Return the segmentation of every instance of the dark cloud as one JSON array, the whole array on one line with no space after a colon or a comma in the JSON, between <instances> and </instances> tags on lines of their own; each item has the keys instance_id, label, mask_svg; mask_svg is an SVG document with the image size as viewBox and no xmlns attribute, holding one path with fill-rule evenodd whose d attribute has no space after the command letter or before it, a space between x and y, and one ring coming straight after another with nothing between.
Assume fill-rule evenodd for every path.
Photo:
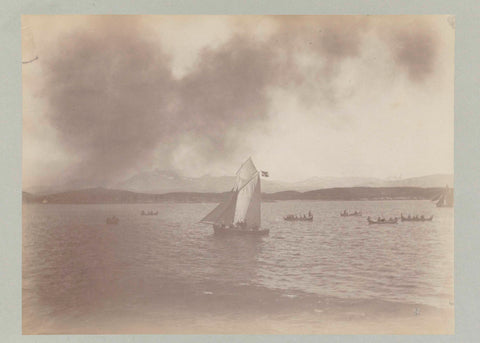
<instances>
[{"instance_id":1,"label":"dark cloud","mask_svg":"<svg viewBox=\"0 0 480 343\"><path fill-rule=\"evenodd\" d=\"M385 40L390 48L395 62L400 70L406 71L411 81L418 82L423 82L434 72L438 48L437 46L438 42L435 34L427 27L416 22L413 22L409 25L405 25L401 27L396 27L388 31Z\"/></svg>"},{"instance_id":2,"label":"dark cloud","mask_svg":"<svg viewBox=\"0 0 480 343\"><path fill-rule=\"evenodd\" d=\"M219 49L203 51L196 69L181 80L176 80L171 73L169 60L158 46L143 38L144 32L140 32L138 23L109 20L89 30L71 34L60 39L58 52L49 59L46 92L49 102L48 118L57 130L59 139L65 150L81 161L66 172L70 179L87 179L96 184L102 184L123 176L135 166L152 160L159 144L170 146L169 150L163 149L162 160L163 167L170 168L171 154L183 136L193 136L203 158L216 160L226 158L246 145L240 134L251 126L265 121L268 107L267 88L271 83L278 68L272 62L272 55L259 44L237 36Z\"/></svg>"},{"instance_id":3,"label":"dark cloud","mask_svg":"<svg viewBox=\"0 0 480 343\"><path fill-rule=\"evenodd\" d=\"M48 72L46 94L49 100L48 118L57 130L58 137L63 147L81 161L68 172L72 178L86 178L98 184L119 176L137 162L151 158L152 152L159 140L164 140L172 134L168 123L172 120L172 114L168 109L174 95L167 57L142 39L137 22L108 20L92 26L90 30L64 36L59 40L57 53L48 60Z\"/></svg>"},{"instance_id":4,"label":"dark cloud","mask_svg":"<svg viewBox=\"0 0 480 343\"><path fill-rule=\"evenodd\" d=\"M123 177L139 165L148 165L157 155L163 168L172 168L172 152L187 138L195 144L197 159L206 162L228 160L242 156L251 148L246 138L253 127L257 130L267 130L268 115L270 104L269 90L280 87L296 92L306 104L324 103L328 106L338 101L338 92L332 80L338 74L343 60L358 57L361 53L363 35L369 28L367 16L288 17L272 17L277 25L275 33L266 40L256 40L244 33L239 33L219 47L203 49L192 71L179 80L173 77L169 58L146 27L131 17L104 17L93 22L89 29L68 34L60 38L56 50L48 59L45 93L50 105L48 118L57 131L62 146L80 161L69 170L68 177L72 179L85 178L98 185ZM435 50L429 35L397 34L392 44L398 64L406 67L412 79L420 80L430 72ZM319 61L320 67L300 68L296 59L299 54L306 54Z\"/></svg>"},{"instance_id":5,"label":"dark cloud","mask_svg":"<svg viewBox=\"0 0 480 343\"><path fill-rule=\"evenodd\" d=\"M279 54L288 54L288 69L296 73L285 73L285 83L294 84L295 90L303 103L313 105L321 102L331 106L336 104L342 97L337 86L332 82L341 71L342 62L348 59L356 58L360 56L364 36L370 28L368 17L364 16L277 16L273 18L278 22L278 30L272 39ZM310 65L305 68L299 68L297 58L299 54L310 55L315 61L315 65Z\"/></svg>"},{"instance_id":6,"label":"dark cloud","mask_svg":"<svg viewBox=\"0 0 480 343\"><path fill-rule=\"evenodd\" d=\"M237 151L248 148L243 133L247 133L252 127L262 127L267 121L269 104L268 87L276 84L281 67L275 60L273 52L262 44L237 35L224 45L215 50L207 49L201 55L194 71L181 80L178 85L178 93L179 105L178 118L189 118L189 133L194 136L198 148L202 148L202 158L206 161L215 161L232 158Z\"/></svg>"},{"instance_id":7,"label":"dark cloud","mask_svg":"<svg viewBox=\"0 0 480 343\"><path fill-rule=\"evenodd\" d=\"M397 45L395 47L395 53L396 61L406 68L411 79L417 81L423 81L434 69L436 50L435 42L432 36L427 33L423 32L417 34L407 33L401 33L396 36Z\"/></svg>"}]
</instances>

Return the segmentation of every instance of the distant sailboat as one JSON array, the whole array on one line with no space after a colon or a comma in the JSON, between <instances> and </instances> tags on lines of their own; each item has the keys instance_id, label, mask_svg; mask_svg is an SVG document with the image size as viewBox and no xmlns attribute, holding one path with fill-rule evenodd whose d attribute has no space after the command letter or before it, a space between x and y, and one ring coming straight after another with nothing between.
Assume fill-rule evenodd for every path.
<instances>
[{"instance_id":1,"label":"distant sailboat","mask_svg":"<svg viewBox=\"0 0 480 343\"><path fill-rule=\"evenodd\" d=\"M250 158L242 164L236 174L236 181L234 187L228 196L226 200L221 203L202 219L200 222L209 224L213 224L214 234L267 235L270 231L267 229L261 229L261 187L260 174L253 163L252 159Z\"/></svg>"},{"instance_id":2,"label":"distant sailboat","mask_svg":"<svg viewBox=\"0 0 480 343\"><path fill-rule=\"evenodd\" d=\"M448 184L443 191L438 195L434 198L433 197L432 201L436 201L436 206L439 207L453 207L454 198L453 195L453 189L449 189Z\"/></svg>"}]
</instances>

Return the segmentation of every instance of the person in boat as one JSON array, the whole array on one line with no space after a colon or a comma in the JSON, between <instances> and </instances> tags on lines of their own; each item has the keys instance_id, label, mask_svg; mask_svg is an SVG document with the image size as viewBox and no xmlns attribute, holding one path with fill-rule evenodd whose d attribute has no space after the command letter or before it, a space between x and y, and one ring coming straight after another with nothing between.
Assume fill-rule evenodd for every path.
<instances>
[{"instance_id":1,"label":"person in boat","mask_svg":"<svg viewBox=\"0 0 480 343\"><path fill-rule=\"evenodd\" d=\"M309 210L308 215L308 217L312 217L312 213L311 210Z\"/></svg>"},{"instance_id":2,"label":"person in boat","mask_svg":"<svg viewBox=\"0 0 480 343\"><path fill-rule=\"evenodd\" d=\"M408 217L409 221L411 219L411 215L409 213Z\"/></svg>"},{"instance_id":3,"label":"person in boat","mask_svg":"<svg viewBox=\"0 0 480 343\"><path fill-rule=\"evenodd\" d=\"M421 220L425 220L425 219L424 215L421 215Z\"/></svg>"}]
</instances>

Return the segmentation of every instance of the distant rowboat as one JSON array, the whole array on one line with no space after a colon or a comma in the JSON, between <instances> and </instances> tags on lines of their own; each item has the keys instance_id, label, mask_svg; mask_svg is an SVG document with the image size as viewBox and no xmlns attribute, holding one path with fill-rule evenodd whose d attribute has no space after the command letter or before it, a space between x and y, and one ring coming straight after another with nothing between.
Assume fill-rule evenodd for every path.
<instances>
[{"instance_id":1,"label":"distant rowboat","mask_svg":"<svg viewBox=\"0 0 480 343\"><path fill-rule=\"evenodd\" d=\"M429 217L404 217L402 214L401 216L401 220L402 222L405 221L422 222L425 221L432 221L433 217L433 215L432 215Z\"/></svg>"},{"instance_id":2,"label":"distant rowboat","mask_svg":"<svg viewBox=\"0 0 480 343\"><path fill-rule=\"evenodd\" d=\"M396 224L398 222L398 218L395 218L390 220L380 219L376 221L370 219L370 217L368 217L367 220L369 224Z\"/></svg>"},{"instance_id":3,"label":"distant rowboat","mask_svg":"<svg viewBox=\"0 0 480 343\"><path fill-rule=\"evenodd\" d=\"M158 215L158 211L155 212L151 211L145 212L143 209L141 212L142 217L143 216L149 216L147 215L153 216L151 215L155 216Z\"/></svg>"},{"instance_id":4,"label":"distant rowboat","mask_svg":"<svg viewBox=\"0 0 480 343\"><path fill-rule=\"evenodd\" d=\"M353 216L362 216L362 212L361 211L359 212L356 211L351 213L347 213L345 210L344 212L340 213L340 216L344 217Z\"/></svg>"},{"instance_id":5,"label":"distant rowboat","mask_svg":"<svg viewBox=\"0 0 480 343\"><path fill-rule=\"evenodd\" d=\"M306 217L298 216L289 215L282 218L286 221L313 221L313 216L304 216Z\"/></svg>"}]
</instances>

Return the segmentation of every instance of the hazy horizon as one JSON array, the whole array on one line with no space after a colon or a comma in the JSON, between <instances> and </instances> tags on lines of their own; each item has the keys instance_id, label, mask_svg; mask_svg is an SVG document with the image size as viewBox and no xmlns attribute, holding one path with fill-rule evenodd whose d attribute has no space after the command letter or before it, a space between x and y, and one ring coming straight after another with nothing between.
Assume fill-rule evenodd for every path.
<instances>
[{"instance_id":1,"label":"hazy horizon","mask_svg":"<svg viewBox=\"0 0 480 343\"><path fill-rule=\"evenodd\" d=\"M371 177L383 179L409 178L435 174L453 174L453 126L454 24L451 16L38 16L22 16L22 51L24 60L39 59L23 65L23 186L28 187L68 183L82 178L93 184L111 184L154 169L173 170L187 177L232 175L248 156L252 157L258 169L269 171L272 180L295 182L313 177Z\"/></svg>"},{"instance_id":2,"label":"hazy horizon","mask_svg":"<svg viewBox=\"0 0 480 343\"><path fill-rule=\"evenodd\" d=\"M53 194L68 191L72 191L101 188L105 189L133 191L139 193L152 193L162 194L175 192L192 193L218 193L229 191L235 182L235 175L214 176L210 175L204 175L200 177L186 177L167 170L157 170L141 173L120 182L107 184L92 184L80 179L74 180L70 183L66 184L36 185L22 188L22 191L35 195ZM288 181L267 177L262 177L262 191L266 193L274 193L288 191L307 192L321 189L367 187L400 187L442 188L447 185L454 188L454 174L433 174L409 178L391 178L355 177L315 176L300 180Z\"/></svg>"}]
</instances>

